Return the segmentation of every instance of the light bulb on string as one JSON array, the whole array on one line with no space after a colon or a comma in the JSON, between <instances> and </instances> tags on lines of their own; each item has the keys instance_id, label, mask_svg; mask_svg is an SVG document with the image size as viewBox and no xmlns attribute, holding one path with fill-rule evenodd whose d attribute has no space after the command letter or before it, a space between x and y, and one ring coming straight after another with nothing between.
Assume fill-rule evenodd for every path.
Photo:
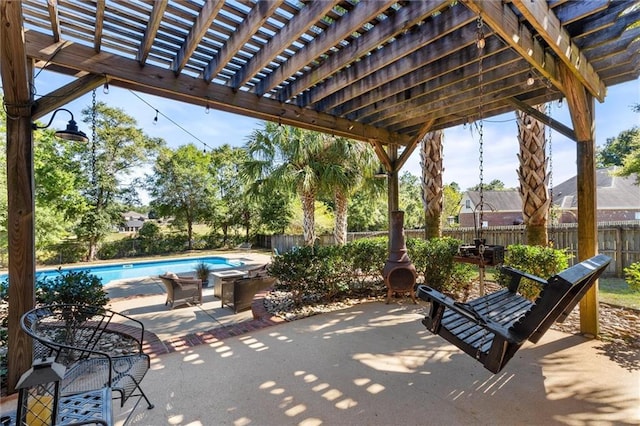
<instances>
[{"instance_id":1,"label":"light bulb on string","mask_svg":"<svg viewBox=\"0 0 640 426\"><path fill-rule=\"evenodd\" d=\"M156 125L158 121L158 115L159 111L157 109L155 110L156 112L155 116L153 120L153 124Z\"/></svg>"},{"instance_id":2,"label":"light bulb on string","mask_svg":"<svg viewBox=\"0 0 640 426\"><path fill-rule=\"evenodd\" d=\"M531 71L528 74L526 82L527 85L530 86L534 85L535 81L534 77Z\"/></svg>"},{"instance_id":3,"label":"light bulb on string","mask_svg":"<svg viewBox=\"0 0 640 426\"><path fill-rule=\"evenodd\" d=\"M205 114L209 114L210 110L209 104L207 103L205 107Z\"/></svg>"},{"instance_id":4,"label":"light bulb on string","mask_svg":"<svg viewBox=\"0 0 640 426\"><path fill-rule=\"evenodd\" d=\"M103 86L103 92L105 95L109 94L109 83L107 82L105 82Z\"/></svg>"}]
</instances>

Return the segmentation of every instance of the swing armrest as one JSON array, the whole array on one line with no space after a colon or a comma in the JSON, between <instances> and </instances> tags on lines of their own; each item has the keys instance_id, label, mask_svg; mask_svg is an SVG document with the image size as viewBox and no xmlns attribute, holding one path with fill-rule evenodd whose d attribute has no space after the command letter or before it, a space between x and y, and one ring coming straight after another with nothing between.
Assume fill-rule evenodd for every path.
<instances>
[{"instance_id":1,"label":"swing armrest","mask_svg":"<svg viewBox=\"0 0 640 426\"><path fill-rule=\"evenodd\" d=\"M515 293L518 289L522 278L528 279L542 286L546 285L548 281L539 277L509 266L502 266L501 271L510 277L509 282L508 288L510 292Z\"/></svg>"}]
</instances>

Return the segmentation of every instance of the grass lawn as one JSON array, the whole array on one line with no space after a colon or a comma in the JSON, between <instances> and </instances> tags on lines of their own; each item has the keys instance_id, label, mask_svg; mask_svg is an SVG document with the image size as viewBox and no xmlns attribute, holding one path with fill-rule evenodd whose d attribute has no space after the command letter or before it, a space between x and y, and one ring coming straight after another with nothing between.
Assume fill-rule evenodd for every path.
<instances>
[{"instance_id":1,"label":"grass lawn","mask_svg":"<svg viewBox=\"0 0 640 426\"><path fill-rule=\"evenodd\" d=\"M624 279L616 278L601 278L599 281L599 298L601 302L637 309L640 309L640 292L631 290Z\"/></svg>"}]
</instances>

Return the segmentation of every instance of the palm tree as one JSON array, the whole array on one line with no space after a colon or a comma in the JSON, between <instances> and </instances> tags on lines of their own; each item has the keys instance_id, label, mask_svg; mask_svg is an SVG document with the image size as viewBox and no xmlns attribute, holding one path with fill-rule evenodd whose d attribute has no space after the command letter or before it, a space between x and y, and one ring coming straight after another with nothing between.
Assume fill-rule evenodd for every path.
<instances>
[{"instance_id":1,"label":"palm tree","mask_svg":"<svg viewBox=\"0 0 640 426\"><path fill-rule=\"evenodd\" d=\"M523 209L523 220L526 227L527 243L531 245L537 245L546 246L548 242L547 221L550 201L547 188L548 182L545 133L545 125L524 112L516 111L516 115L519 132L518 136L520 151L518 156L520 165L518 172ZM545 105L539 105L534 107L543 113Z\"/></svg>"},{"instance_id":2,"label":"palm tree","mask_svg":"<svg viewBox=\"0 0 640 426\"><path fill-rule=\"evenodd\" d=\"M442 236L441 219L443 208L444 193L442 177L443 149L443 143L444 133L440 130L428 133L421 142L421 149L420 153L422 173L422 198L425 215L425 238L428 239Z\"/></svg>"},{"instance_id":3,"label":"palm tree","mask_svg":"<svg viewBox=\"0 0 640 426\"><path fill-rule=\"evenodd\" d=\"M337 245L344 245L347 241L347 233L348 201L352 194L362 186L363 181L366 176L372 177L376 162L375 154L371 147L365 144L344 138L339 138L325 135L326 148L324 152L323 164L321 168L321 176L322 188L328 193L333 195L335 206L334 240Z\"/></svg>"},{"instance_id":4,"label":"palm tree","mask_svg":"<svg viewBox=\"0 0 640 426\"><path fill-rule=\"evenodd\" d=\"M254 192L258 186L267 192L285 188L297 193L301 200L303 212L303 231L305 244L312 247L316 239L314 211L316 197L320 188L319 169L324 141L320 133L274 123L266 122L263 129L257 129L252 132L245 147L251 158L244 164L244 171L245 177L251 180Z\"/></svg>"}]
</instances>

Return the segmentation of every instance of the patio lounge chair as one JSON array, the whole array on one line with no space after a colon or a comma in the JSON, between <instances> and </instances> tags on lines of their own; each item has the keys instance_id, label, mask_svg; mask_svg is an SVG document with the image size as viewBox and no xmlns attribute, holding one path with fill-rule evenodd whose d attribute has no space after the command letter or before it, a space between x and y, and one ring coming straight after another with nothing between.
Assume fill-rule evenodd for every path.
<instances>
[{"instance_id":1,"label":"patio lounge chair","mask_svg":"<svg viewBox=\"0 0 640 426\"><path fill-rule=\"evenodd\" d=\"M167 298L165 303L165 307L168 303L172 309L176 301L181 301L184 303L202 303L202 281L199 279L191 277L180 277L172 273L167 273L164 275L160 275L159 278L164 284L167 290Z\"/></svg>"},{"instance_id":2,"label":"patio lounge chair","mask_svg":"<svg viewBox=\"0 0 640 426\"><path fill-rule=\"evenodd\" d=\"M250 309L252 304L253 298L257 292L271 287L275 283L276 278L264 275L259 275L247 278L237 278L231 283L227 283L222 286L222 306L226 305L232 308L236 313Z\"/></svg>"}]
</instances>

